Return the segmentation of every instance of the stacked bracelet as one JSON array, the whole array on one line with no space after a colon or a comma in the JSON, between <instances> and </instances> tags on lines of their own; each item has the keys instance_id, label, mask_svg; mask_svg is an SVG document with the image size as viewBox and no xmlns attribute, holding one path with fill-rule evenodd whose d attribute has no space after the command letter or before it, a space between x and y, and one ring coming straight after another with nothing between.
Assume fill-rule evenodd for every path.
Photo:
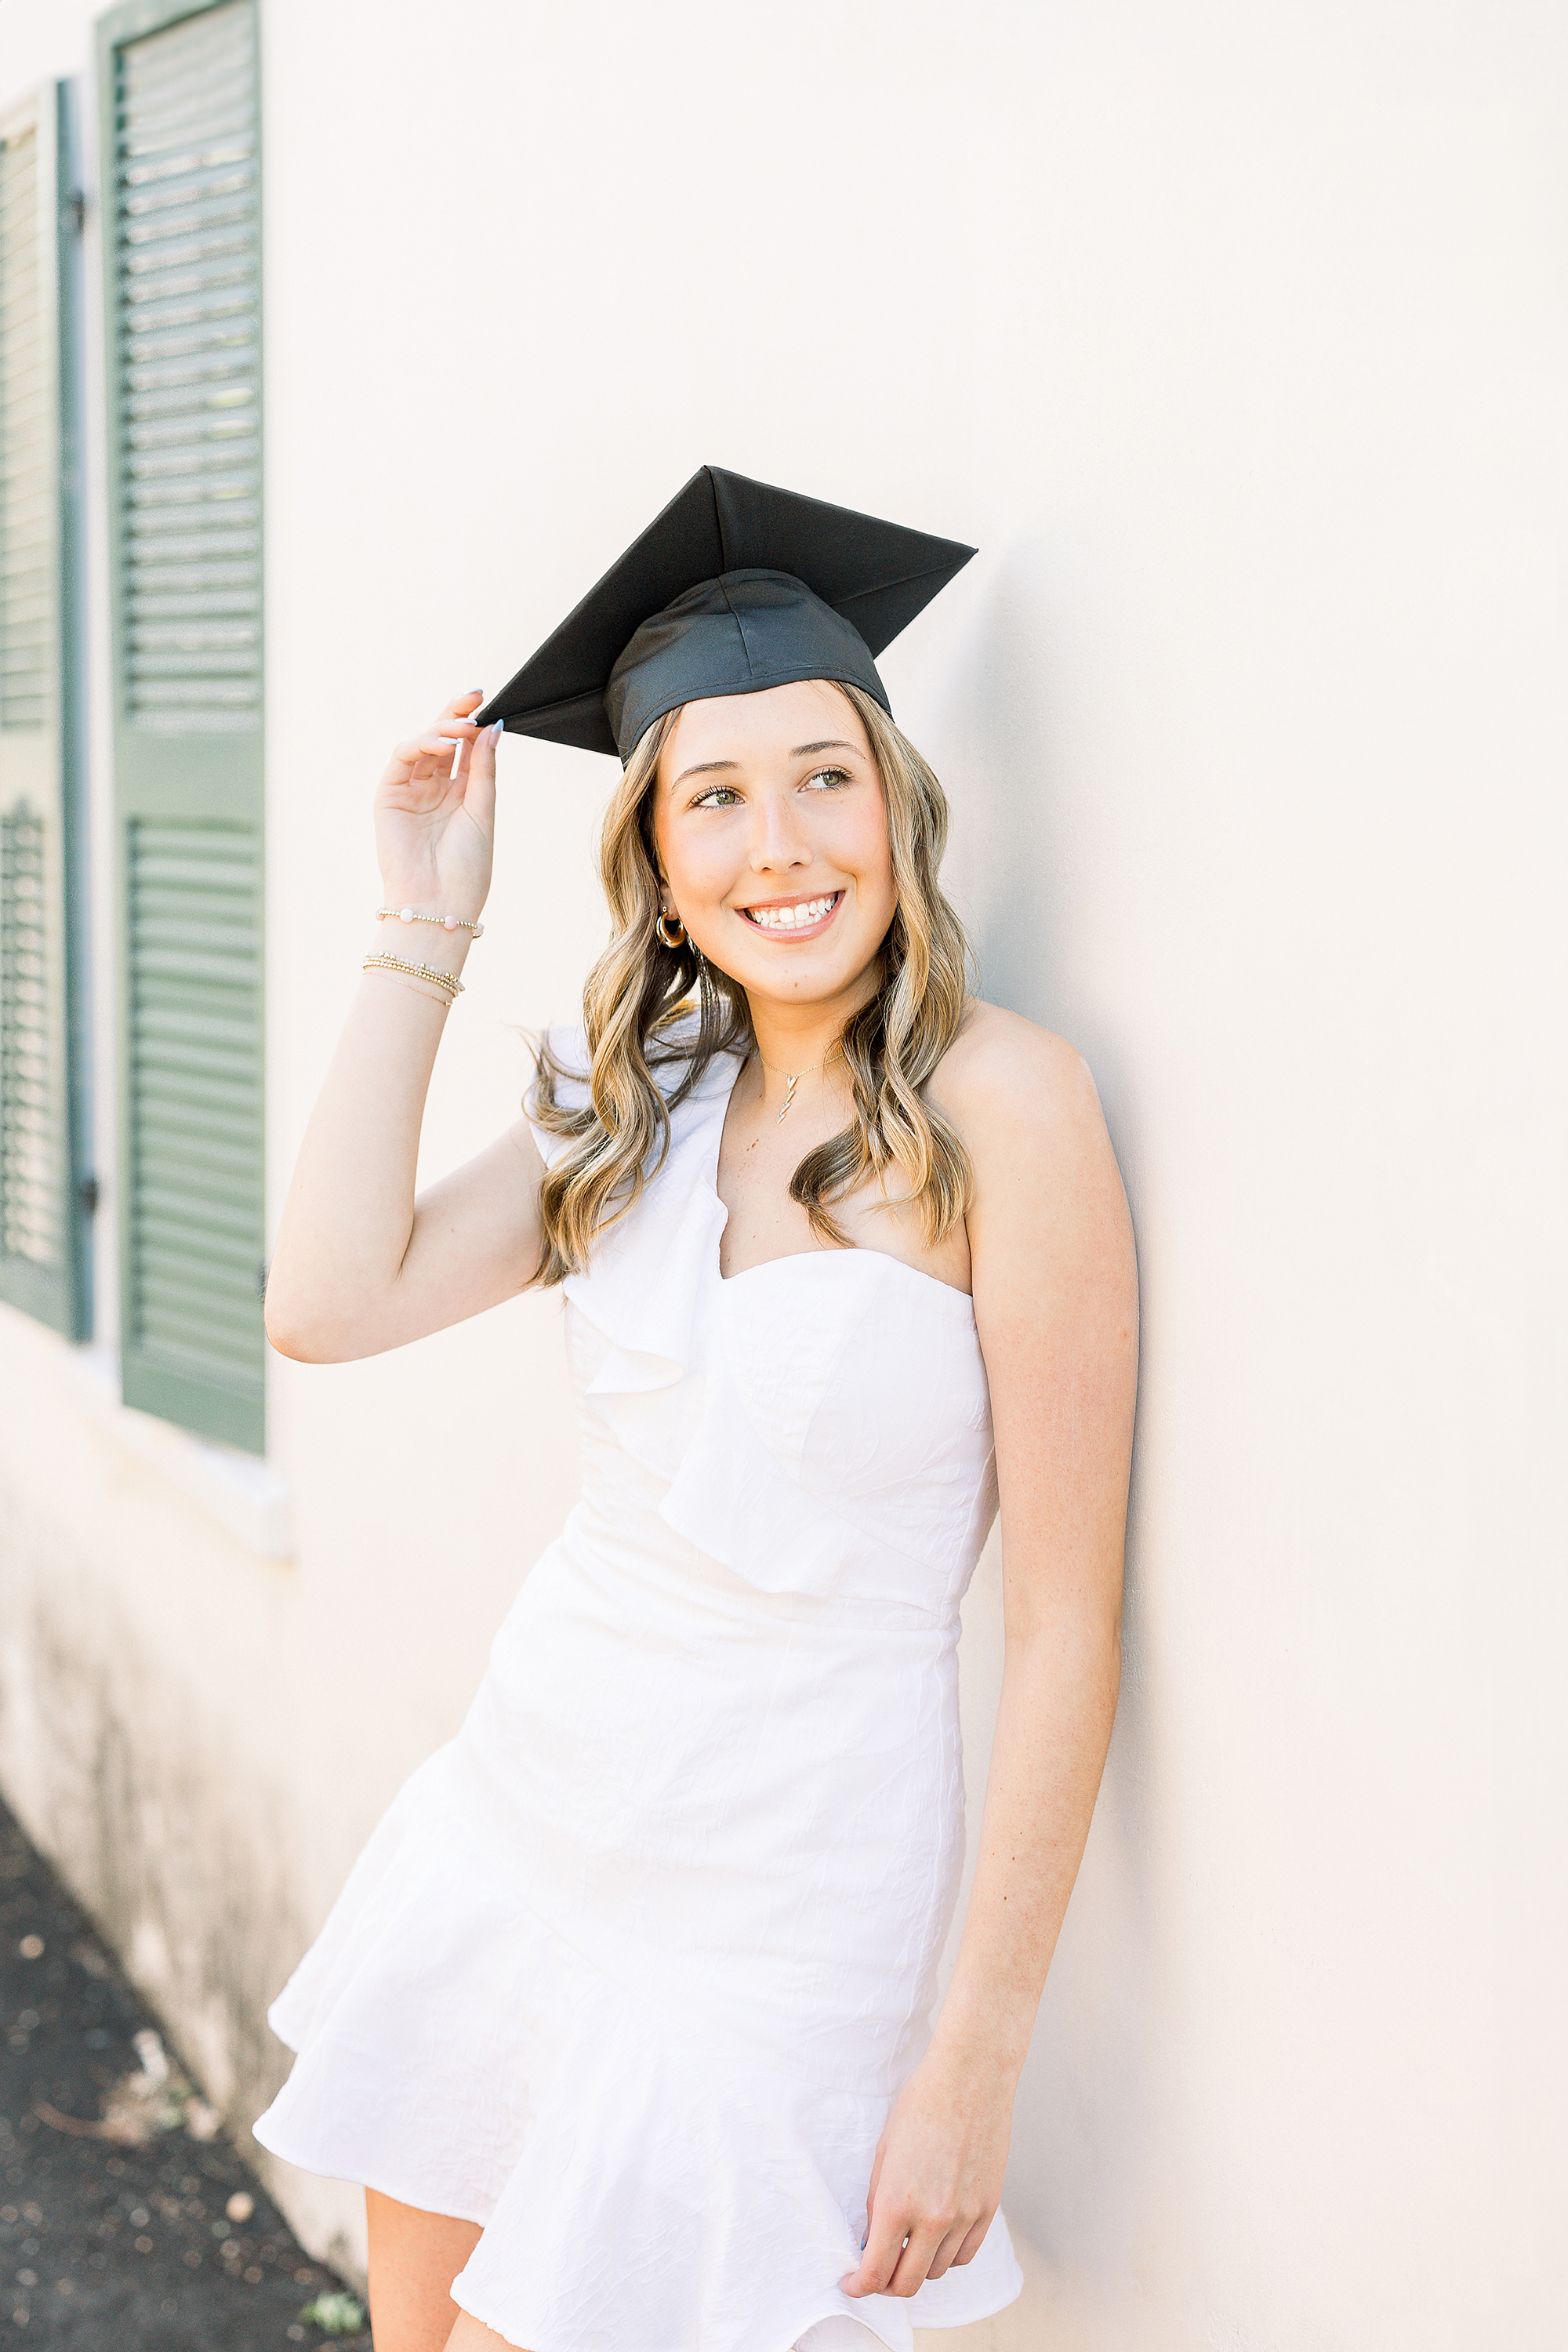
<instances>
[{"instance_id":1,"label":"stacked bracelet","mask_svg":"<svg viewBox=\"0 0 1568 2352\"><path fill-rule=\"evenodd\" d=\"M375 910L375 919L395 919L405 923L422 922L438 925L448 931L464 930L470 932L477 939L482 935L484 927L481 922L466 920L450 915L439 916L416 913L411 906L400 908L380 908Z\"/></svg>"},{"instance_id":2,"label":"stacked bracelet","mask_svg":"<svg viewBox=\"0 0 1568 2352\"><path fill-rule=\"evenodd\" d=\"M384 970L407 974L436 984L448 994L448 1002L454 1001L457 993L464 992L464 985L454 974L423 963L409 962L385 953L374 953L365 959L362 971Z\"/></svg>"}]
</instances>

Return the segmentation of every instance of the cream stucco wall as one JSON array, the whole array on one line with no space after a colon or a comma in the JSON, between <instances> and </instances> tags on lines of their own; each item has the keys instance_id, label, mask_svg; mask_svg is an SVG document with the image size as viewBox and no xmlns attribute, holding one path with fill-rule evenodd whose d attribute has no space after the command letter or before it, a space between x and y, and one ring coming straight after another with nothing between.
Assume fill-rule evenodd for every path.
<instances>
[{"instance_id":1,"label":"cream stucco wall","mask_svg":"<svg viewBox=\"0 0 1568 2352\"><path fill-rule=\"evenodd\" d=\"M374 903L365 798L388 738L461 686L498 684L698 462L710 460L979 543L981 555L883 661L897 712L951 786L952 877L993 995L1070 1035L1098 1075L1140 1230L1145 1324L1123 1700L1108 1778L1019 2102L1007 2210L1037 2252L1027 2297L985 2340L1041 2352L1548 2352L1568 2331L1568 2293L1550 2234L1565 2181L1560 1787L1552 1643L1562 1638L1563 759L1565 23L1536 5L844 7L563 11L455 0L440 11L266 0L269 1190L274 1218ZM120 1419L70 1350L0 1317L0 1783L103 1916L242 2129L280 2070L258 2012L402 1775L458 1723L508 1597L570 1503L574 1466L552 1303L531 1299L380 1362L331 1370L273 1363L270 1487ZM525 1063L514 1029L567 1012L603 928L588 856L608 767L507 741L497 887L432 1095L428 1170L466 1156L510 1117ZM87 13L69 0L5 0L0 99L85 59ZM1000 1647L994 1558L967 1611L964 1674L976 1804ZM297 2179L285 2188L318 2244L354 2226L353 2200ZM100 700L93 791L109 784Z\"/></svg>"}]
</instances>

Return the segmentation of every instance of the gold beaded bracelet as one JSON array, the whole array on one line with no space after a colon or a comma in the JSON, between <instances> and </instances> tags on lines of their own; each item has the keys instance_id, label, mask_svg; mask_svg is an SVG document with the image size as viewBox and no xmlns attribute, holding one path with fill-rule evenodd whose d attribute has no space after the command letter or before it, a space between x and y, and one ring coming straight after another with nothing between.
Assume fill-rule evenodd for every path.
<instances>
[{"instance_id":1,"label":"gold beaded bracelet","mask_svg":"<svg viewBox=\"0 0 1568 2352\"><path fill-rule=\"evenodd\" d=\"M464 984L453 974L423 963L408 962L386 953L374 953L367 958L361 968L364 971L379 969L407 974L434 983L448 993L448 1002L453 1001L458 993L465 992Z\"/></svg>"},{"instance_id":2,"label":"gold beaded bracelet","mask_svg":"<svg viewBox=\"0 0 1568 2352\"><path fill-rule=\"evenodd\" d=\"M410 906L400 908L380 908L375 910L375 920L395 919L405 923L420 922L437 925L448 931L462 930L470 931L476 940L483 935L484 925L478 921L469 921L448 915L441 916L416 913Z\"/></svg>"}]
</instances>

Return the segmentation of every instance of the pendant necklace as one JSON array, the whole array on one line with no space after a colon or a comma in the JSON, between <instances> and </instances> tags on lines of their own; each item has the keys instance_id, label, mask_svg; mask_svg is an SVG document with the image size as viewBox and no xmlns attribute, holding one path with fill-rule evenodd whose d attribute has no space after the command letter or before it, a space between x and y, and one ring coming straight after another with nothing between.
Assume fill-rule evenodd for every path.
<instances>
[{"instance_id":1,"label":"pendant necklace","mask_svg":"<svg viewBox=\"0 0 1568 2352\"><path fill-rule=\"evenodd\" d=\"M816 1074L823 1069L832 1052L816 1065L792 1074L767 1064L758 1049L757 1056L760 1065L764 1070L786 1077L786 1092L783 1105L774 1123L782 1123L793 1103L799 1080L805 1076Z\"/></svg>"}]
</instances>

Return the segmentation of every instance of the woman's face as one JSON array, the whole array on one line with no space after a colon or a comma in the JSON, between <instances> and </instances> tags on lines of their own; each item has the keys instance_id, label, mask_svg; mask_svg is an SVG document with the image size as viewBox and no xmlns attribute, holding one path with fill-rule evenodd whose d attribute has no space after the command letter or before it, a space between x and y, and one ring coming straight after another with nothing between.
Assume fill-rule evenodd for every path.
<instances>
[{"instance_id":1,"label":"woman's face","mask_svg":"<svg viewBox=\"0 0 1568 2352\"><path fill-rule=\"evenodd\" d=\"M665 878L665 900L705 958L741 984L750 996L802 1004L870 994L896 901L883 787L866 730L847 697L826 681L806 681L749 694L692 701L680 712L662 749L654 787L654 829Z\"/></svg>"}]
</instances>

